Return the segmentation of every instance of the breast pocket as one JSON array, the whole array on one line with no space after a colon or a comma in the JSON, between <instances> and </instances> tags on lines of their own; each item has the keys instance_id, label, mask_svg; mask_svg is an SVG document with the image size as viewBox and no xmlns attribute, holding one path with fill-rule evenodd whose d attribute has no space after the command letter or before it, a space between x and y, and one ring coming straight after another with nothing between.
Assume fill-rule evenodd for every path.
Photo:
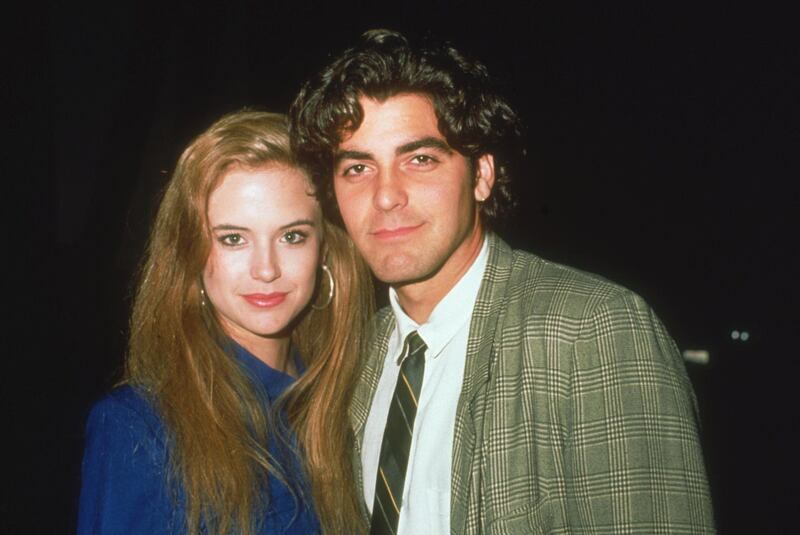
<instances>
[{"instance_id":1,"label":"breast pocket","mask_svg":"<svg viewBox=\"0 0 800 535\"><path fill-rule=\"evenodd\" d=\"M540 500L536 502L527 504L512 511L497 519L488 526L487 531L488 534L520 535L543 534L548 532L551 525L551 521L550 512L545 505L545 500Z\"/></svg>"}]
</instances>

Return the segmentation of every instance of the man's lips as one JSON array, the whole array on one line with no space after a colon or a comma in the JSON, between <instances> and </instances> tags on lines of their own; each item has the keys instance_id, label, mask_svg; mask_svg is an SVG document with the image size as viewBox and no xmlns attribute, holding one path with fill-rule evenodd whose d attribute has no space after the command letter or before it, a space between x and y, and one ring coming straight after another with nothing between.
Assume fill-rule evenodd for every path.
<instances>
[{"instance_id":1,"label":"man's lips","mask_svg":"<svg viewBox=\"0 0 800 535\"><path fill-rule=\"evenodd\" d=\"M403 226L391 228L381 228L372 232L372 235L377 238L382 240L386 240L405 237L420 228L422 224L409 226Z\"/></svg>"},{"instance_id":2,"label":"man's lips","mask_svg":"<svg viewBox=\"0 0 800 535\"><path fill-rule=\"evenodd\" d=\"M243 295L242 297L252 305L257 307L266 308L277 306L285 300L287 293L283 292L274 292L268 294L256 293Z\"/></svg>"}]
</instances>

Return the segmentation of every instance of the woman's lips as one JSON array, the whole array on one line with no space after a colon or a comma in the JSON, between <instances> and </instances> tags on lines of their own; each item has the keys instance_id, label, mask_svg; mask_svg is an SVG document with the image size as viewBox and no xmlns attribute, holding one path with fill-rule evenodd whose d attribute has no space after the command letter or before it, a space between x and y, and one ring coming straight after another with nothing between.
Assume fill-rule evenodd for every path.
<instances>
[{"instance_id":1,"label":"woman's lips","mask_svg":"<svg viewBox=\"0 0 800 535\"><path fill-rule=\"evenodd\" d=\"M243 295L243 298L252 305L258 307L267 308L277 306L285 300L287 293L283 292L275 292L267 294L256 293Z\"/></svg>"}]
</instances>

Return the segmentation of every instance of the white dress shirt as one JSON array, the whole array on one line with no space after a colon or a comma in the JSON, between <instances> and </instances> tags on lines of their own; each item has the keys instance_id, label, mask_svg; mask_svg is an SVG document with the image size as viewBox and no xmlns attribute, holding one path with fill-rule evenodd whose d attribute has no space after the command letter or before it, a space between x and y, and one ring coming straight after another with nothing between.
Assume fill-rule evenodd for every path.
<instances>
[{"instance_id":1,"label":"white dress shirt","mask_svg":"<svg viewBox=\"0 0 800 535\"><path fill-rule=\"evenodd\" d=\"M461 390L464 372L470 320L485 269L488 252L488 243L485 238L480 253L465 274L435 307L426 323L419 325L406 315L399 303L396 292L390 287L390 301L396 320L396 326L390 338L383 369L365 426L362 452L364 497L370 512L373 505L377 470L382 440L389 409L400 367L400 358L406 336L415 329L426 344L424 377L414 427L399 519L397 534L448 534L450 530L452 452L456 409Z\"/></svg>"}]
</instances>

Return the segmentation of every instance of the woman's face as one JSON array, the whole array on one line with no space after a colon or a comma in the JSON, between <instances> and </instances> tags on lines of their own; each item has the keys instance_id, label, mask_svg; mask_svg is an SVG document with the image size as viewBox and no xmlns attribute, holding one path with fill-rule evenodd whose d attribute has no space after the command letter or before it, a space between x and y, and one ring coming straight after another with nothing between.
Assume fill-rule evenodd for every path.
<instances>
[{"instance_id":1,"label":"woman's face","mask_svg":"<svg viewBox=\"0 0 800 535\"><path fill-rule=\"evenodd\" d=\"M203 274L206 295L215 308L224 330L237 342L251 350L276 339L285 340L290 334L288 327L309 302L314 292L319 263L322 219L318 203L311 193L312 187L303 171L275 163L258 169L235 167L227 173L210 195L208 202L208 219L212 237L212 246Z\"/></svg>"}]
</instances>

